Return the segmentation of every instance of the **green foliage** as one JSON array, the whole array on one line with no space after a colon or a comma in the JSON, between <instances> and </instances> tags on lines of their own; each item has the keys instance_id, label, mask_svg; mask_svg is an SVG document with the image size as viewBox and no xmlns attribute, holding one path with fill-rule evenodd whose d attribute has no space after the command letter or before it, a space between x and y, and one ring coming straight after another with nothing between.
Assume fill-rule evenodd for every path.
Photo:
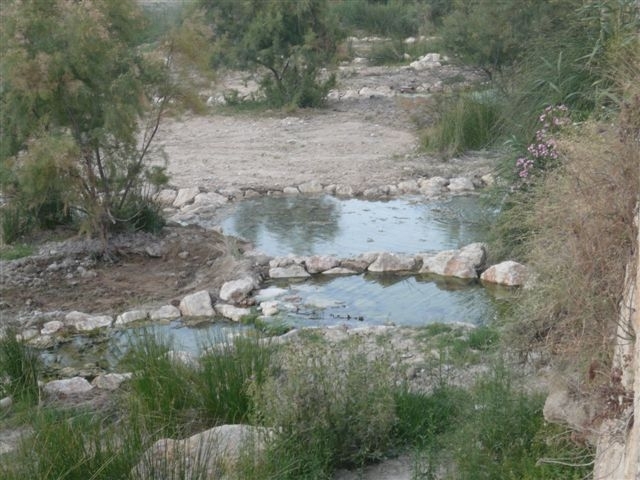
<instances>
[{"instance_id":1,"label":"green foliage","mask_svg":"<svg viewBox=\"0 0 640 480\"><path fill-rule=\"evenodd\" d=\"M4 332L4 336L0 340L0 396L10 395L16 400L30 404L38 403L39 397L38 374L40 370L40 361L37 352L27 346L16 338L16 330L9 328Z\"/></svg>"},{"instance_id":2,"label":"green foliage","mask_svg":"<svg viewBox=\"0 0 640 480\"><path fill-rule=\"evenodd\" d=\"M547 479L584 478L588 473L588 467L565 466L538 462L542 458L570 458L573 454L576 464L585 464L584 458L589 452L577 450L565 437L555 436L553 440L546 440L550 428L545 426L542 414L544 396L527 394L519 391L513 385L509 372L501 365L495 365L489 374L478 380L471 393L471 401L463 402L464 408L453 431L448 445L455 464L455 478L482 479L507 478L528 479L543 478Z\"/></svg>"},{"instance_id":3,"label":"green foliage","mask_svg":"<svg viewBox=\"0 0 640 480\"><path fill-rule=\"evenodd\" d=\"M328 16L327 0L309 0L302 2L295 0L264 0L223 1L201 0L216 36L217 52L213 63L265 69L267 73L261 82L261 87L269 104L276 107L288 106L305 107L319 106L325 101L328 91L333 87L335 80L334 75L321 80L319 73L320 67L328 62L335 52L339 34Z\"/></svg>"},{"instance_id":4,"label":"green foliage","mask_svg":"<svg viewBox=\"0 0 640 480\"><path fill-rule=\"evenodd\" d=\"M15 245L0 247L0 260L13 260L25 257L32 255L34 251L34 247L30 245L24 244L13 244Z\"/></svg>"},{"instance_id":5,"label":"green foliage","mask_svg":"<svg viewBox=\"0 0 640 480\"><path fill-rule=\"evenodd\" d=\"M203 409L206 417L219 424L248 423L249 417L253 409L253 404L249 389L251 382L256 388L263 384L270 370L270 366L272 353L270 348L261 344L258 337L247 336L234 338L233 343L227 340L211 345L208 349L207 353L200 357L200 370L198 374L199 387L203 401Z\"/></svg>"},{"instance_id":6,"label":"green foliage","mask_svg":"<svg viewBox=\"0 0 640 480\"><path fill-rule=\"evenodd\" d=\"M276 428L282 432L272 445L263 478L325 478L337 467L360 465L380 457L392 443L392 430L396 421L391 374L387 358L368 359L366 351L358 344L348 344L339 349L329 347L325 344L306 343L294 347L282 358L281 375L267 379L261 387L254 389L257 417L262 424Z\"/></svg>"},{"instance_id":7,"label":"green foliage","mask_svg":"<svg viewBox=\"0 0 640 480\"><path fill-rule=\"evenodd\" d=\"M148 420L149 429L163 428L170 435L183 435L192 429L195 413L201 404L196 393L196 373L193 367L181 359L172 349L172 341L146 329L140 336L132 340L128 353L123 362L124 366L135 373L130 381L132 394L130 400L132 407L141 411Z\"/></svg>"},{"instance_id":8,"label":"green foliage","mask_svg":"<svg viewBox=\"0 0 640 480\"><path fill-rule=\"evenodd\" d=\"M13 113L1 116L0 141L0 162L14 177L1 185L21 212L39 226L47 226L70 220L70 208L78 209L85 220L84 229L105 236L115 226L129 221L133 217L120 218L119 214L132 197L148 199L144 192L160 186L151 181L159 177L149 175L148 159L153 153L151 146L162 113L175 90L171 84L167 60L143 53L139 46L139 27L143 19L135 1L110 0L102 2L68 2L58 0L51 2L8 2L2 12L0 79L0 110Z\"/></svg>"},{"instance_id":9,"label":"green foliage","mask_svg":"<svg viewBox=\"0 0 640 480\"><path fill-rule=\"evenodd\" d=\"M426 149L439 152L446 155L455 155L465 151L487 147L495 141L497 128L500 120L501 105L494 90L486 90L477 92L458 94L446 97L440 97L437 107L435 124L427 129L423 137L423 144Z\"/></svg>"},{"instance_id":10,"label":"green foliage","mask_svg":"<svg viewBox=\"0 0 640 480\"><path fill-rule=\"evenodd\" d=\"M394 433L402 447L423 448L429 446L437 446L441 435L451 430L453 425L460 417L464 411L466 402L468 402L469 394L464 390L444 385L437 386L431 394L414 393L405 388L395 393L396 414L398 420L394 428Z\"/></svg>"},{"instance_id":11,"label":"green foliage","mask_svg":"<svg viewBox=\"0 0 640 480\"><path fill-rule=\"evenodd\" d=\"M425 2L433 5L425 5L425 3L411 0L390 0L381 2L368 0L340 0L331 3L332 13L338 18L343 29L349 31L360 30L369 34L380 35L387 37L402 38L417 35L427 22L431 14L440 15L435 2Z\"/></svg>"},{"instance_id":12,"label":"green foliage","mask_svg":"<svg viewBox=\"0 0 640 480\"><path fill-rule=\"evenodd\" d=\"M465 61L483 68L490 76L520 59L526 51L528 44L536 34L543 34L549 30L549 25L557 24L564 11L561 4L566 2L540 2L536 0L489 2L478 0L467 1L457 0L454 4L453 11L444 19L442 32L445 46Z\"/></svg>"}]
</instances>

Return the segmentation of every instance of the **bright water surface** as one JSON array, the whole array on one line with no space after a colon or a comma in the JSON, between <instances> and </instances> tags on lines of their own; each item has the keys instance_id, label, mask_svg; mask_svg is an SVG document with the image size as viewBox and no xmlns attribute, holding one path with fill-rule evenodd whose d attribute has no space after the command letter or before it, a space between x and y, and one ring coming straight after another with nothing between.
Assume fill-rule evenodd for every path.
<instances>
[{"instance_id":1,"label":"bright water surface","mask_svg":"<svg viewBox=\"0 0 640 480\"><path fill-rule=\"evenodd\" d=\"M458 248L472 242L481 241L486 229L486 213L477 196L455 197L451 199L427 202L417 198L397 199L386 201L369 201L357 199L338 199L330 196L314 197L295 196L291 197L262 197L239 202L221 210L217 219L225 234L240 236L252 242L258 250L272 256L285 255L291 253L300 255L321 254L325 255L332 254L343 258L366 252L381 251L400 253L411 253Z\"/></svg>"}]
</instances>

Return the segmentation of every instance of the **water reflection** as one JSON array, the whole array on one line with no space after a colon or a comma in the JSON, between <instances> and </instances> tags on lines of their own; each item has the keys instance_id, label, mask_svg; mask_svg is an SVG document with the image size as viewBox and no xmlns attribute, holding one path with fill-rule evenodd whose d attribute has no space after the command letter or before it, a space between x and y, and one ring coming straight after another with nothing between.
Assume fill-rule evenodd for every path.
<instances>
[{"instance_id":1,"label":"water reflection","mask_svg":"<svg viewBox=\"0 0 640 480\"><path fill-rule=\"evenodd\" d=\"M400 253L412 253L457 248L475 241L481 241L486 226L483 222L482 207L477 197L456 197L441 201L424 203L421 199L407 198L384 201L368 201L357 199L337 199L333 197L265 197L248 200L231 206L219 213L219 221L225 233L244 237L253 242L260 251L273 256L292 253L301 255L318 254L331 254L343 257L371 251L388 251Z\"/></svg>"},{"instance_id":2,"label":"water reflection","mask_svg":"<svg viewBox=\"0 0 640 480\"><path fill-rule=\"evenodd\" d=\"M476 282L442 280L434 281L434 277L418 276L401 277L397 276L362 275L333 278L319 278L299 284L276 283L287 290L278 299L289 307L281 317L295 326L328 325L339 323L344 320L361 321L367 324L381 324L390 323L407 326L417 326L435 322L462 322L481 324L491 321L494 313L491 295Z\"/></svg>"}]
</instances>

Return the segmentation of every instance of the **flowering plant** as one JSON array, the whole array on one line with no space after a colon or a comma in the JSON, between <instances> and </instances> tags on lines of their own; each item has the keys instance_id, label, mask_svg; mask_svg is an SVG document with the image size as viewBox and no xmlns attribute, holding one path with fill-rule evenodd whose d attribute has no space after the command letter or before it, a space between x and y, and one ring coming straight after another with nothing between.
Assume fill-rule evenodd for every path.
<instances>
[{"instance_id":1,"label":"flowering plant","mask_svg":"<svg viewBox=\"0 0 640 480\"><path fill-rule=\"evenodd\" d=\"M518 176L523 179L529 178L535 168L540 169L544 169L547 164L558 159L557 145L555 140L552 135L557 132L565 125L569 124L568 108L564 105L553 105L545 108L543 112L538 119L539 127L536 132L535 139L527 148L527 155L520 157L516 160L516 167L518 171Z\"/></svg>"}]
</instances>

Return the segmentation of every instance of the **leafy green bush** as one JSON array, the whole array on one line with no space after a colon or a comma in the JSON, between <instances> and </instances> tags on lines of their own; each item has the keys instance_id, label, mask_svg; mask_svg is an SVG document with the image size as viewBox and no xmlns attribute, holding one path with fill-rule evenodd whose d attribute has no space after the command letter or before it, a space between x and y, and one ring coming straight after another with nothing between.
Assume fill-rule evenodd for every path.
<instances>
[{"instance_id":1,"label":"leafy green bush","mask_svg":"<svg viewBox=\"0 0 640 480\"><path fill-rule=\"evenodd\" d=\"M333 20L328 13L328 2L324 0L310 0L303 2L295 0L266 0L262 1L242 0L200 0L200 5L205 9L207 18L216 34L216 54L213 59L213 64L244 68L261 69L265 74L261 83L261 89L270 105L278 107L312 107L322 105L334 81L333 77L324 80L319 77L320 68L332 59L340 36Z\"/></svg>"}]
</instances>

